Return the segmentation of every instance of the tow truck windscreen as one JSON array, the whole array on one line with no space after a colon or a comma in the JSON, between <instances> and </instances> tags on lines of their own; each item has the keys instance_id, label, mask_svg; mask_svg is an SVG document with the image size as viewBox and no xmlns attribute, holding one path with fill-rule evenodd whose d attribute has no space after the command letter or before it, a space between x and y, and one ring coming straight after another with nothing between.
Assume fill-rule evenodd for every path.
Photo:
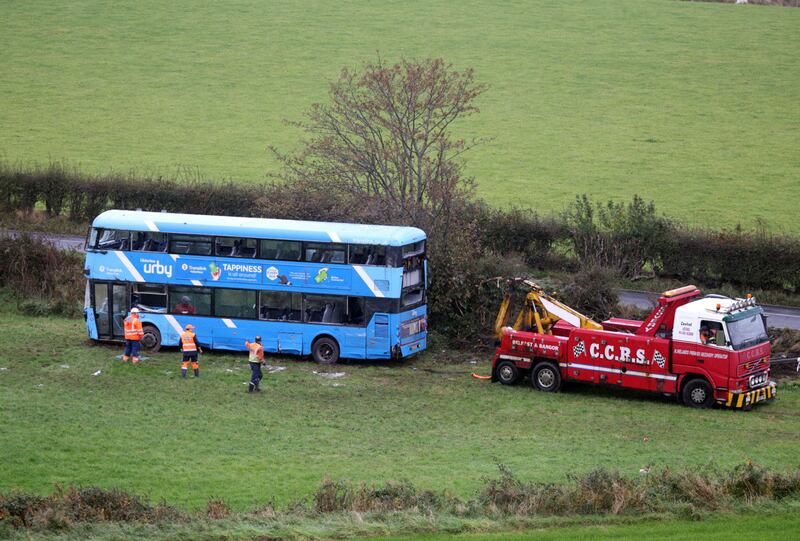
<instances>
[{"instance_id":1,"label":"tow truck windscreen","mask_svg":"<svg viewBox=\"0 0 800 541\"><path fill-rule=\"evenodd\" d=\"M768 341L768 336L766 331L762 314L760 310L749 310L741 314L736 315L726 319L727 326L731 341L731 344L734 350L739 350Z\"/></svg>"}]
</instances>

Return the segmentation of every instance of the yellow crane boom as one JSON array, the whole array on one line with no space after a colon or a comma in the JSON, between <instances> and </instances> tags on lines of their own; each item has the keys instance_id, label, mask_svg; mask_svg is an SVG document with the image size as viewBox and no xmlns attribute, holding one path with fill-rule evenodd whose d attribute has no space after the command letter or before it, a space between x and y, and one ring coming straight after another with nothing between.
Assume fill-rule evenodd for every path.
<instances>
[{"instance_id":1,"label":"yellow crane boom","mask_svg":"<svg viewBox=\"0 0 800 541\"><path fill-rule=\"evenodd\" d=\"M559 301L546 293L543 288L534 282L527 279L516 278L508 281L509 289L505 294L496 318L494 329L494 335L498 340L502 338L502 329L507 326L509 311L514 300L517 289L522 285L529 289L526 295L524 304L518 313L512 326L516 330L529 330L543 334L552 334L552 327L558 321L563 319L575 327L602 330L602 325Z\"/></svg>"}]
</instances>

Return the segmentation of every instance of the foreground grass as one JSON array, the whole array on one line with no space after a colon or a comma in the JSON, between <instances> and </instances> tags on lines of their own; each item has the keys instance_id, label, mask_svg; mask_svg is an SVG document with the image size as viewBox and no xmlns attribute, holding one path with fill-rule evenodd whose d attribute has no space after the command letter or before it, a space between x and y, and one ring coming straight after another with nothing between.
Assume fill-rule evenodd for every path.
<instances>
[{"instance_id":1,"label":"foreground grass","mask_svg":"<svg viewBox=\"0 0 800 541\"><path fill-rule=\"evenodd\" d=\"M613 539L652 539L659 540L702 539L725 541L746 536L766 540L793 539L791 532L800 528L797 502L788 502L780 506L753 506L737 514L725 513L682 518L673 514L662 515L597 517L569 517L474 519L459 517L397 513L374 517L354 513L312 518L271 517L267 516L218 520L198 520L186 523L135 524L117 523L84 524L65 531L0 530L0 536L13 540L89 540L93 541L127 539L158 540L189 539L196 540L279 540L335 539L379 536L405 532L402 536L378 537L384 541L431 541L435 540L494 541Z\"/></svg>"},{"instance_id":2,"label":"foreground grass","mask_svg":"<svg viewBox=\"0 0 800 541\"><path fill-rule=\"evenodd\" d=\"M796 449L800 439L800 388L782 387L778 401L746 413L721 410L697 411L678 406L669 399L578 387L557 395L534 393L527 385L506 388L470 379L469 371L488 372L488 356L436 352L436 358L455 362L448 365L432 364L434 356L404 363L354 363L329 369L347 374L339 379L321 378L316 365L297 359L271 359L288 369L268 377L262 396L245 394L246 367L244 355L205 355L200 380L180 380L178 354L172 350L152 357L139 367L120 365L118 349L86 344L82 321L26 317L3 311L0 316L0 446L3 450L0 488L48 493L54 483L119 487L194 510L213 498L222 498L237 511L272 501L280 505L313 493L325 476L379 482L406 478L421 488L446 489L460 496L472 495L484 477L496 475L496 462L506 463L522 480L563 481L566 475L604 467L634 475L645 466L679 468L711 462L726 468L749 459L778 470L797 465Z\"/></svg>"},{"instance_id":3,"label":"foreground grass","mask_svg":"<svg viewBox=\"0 0 800 541\"><path fill-rule=\"evenodd\" d=\"M781 540L790 539L793 531L800 531L800 519L796 515L775 513L732 516L722 515L700 522L689 520L657 520L637 521L631 524L609 524L572 526L559 528L544 528L515 532L487 533L472 533L452 535L438 534L421 534L409 536L382 538L386 541L426 541L441 540L464 541L522 541L533 540L540 541L583 540L587 539L600 540L606 539L619 540L685 540L702 539L706 541L728 541L733 538L751 537L761 540Z\"/></svg>"},{"instance_id":4,"label":"foreground grass","mask_svg":"<svg viewBox=\"0 0 800 541\"><path fill-rule=\"evenodd\" d=\"M313 101L321 100L339 69L381 56L391 61L401 56L441 56L461 68L475 67L479 79L492 87L480 100L481 114L460 127L464 135L495 138L469 154L467 173L478 179L481 194L496 205L534 205L544 214L559 209L581 191L603 200L612 197L628 200L632 192L656 201L659 209L693 224L728 226L762 219L778 230L800 233L794 206L800 195L796 142L800 137L800 106L795 98L800 80L799 34L800 10L683 2L632 0L510 2L496 7L477 1L450 3L270 2L218 2L204 6L145 1L125 6L98 0L57 4L38 0L5 5L0 20L0 126L0 158L27 163L60 160L92 173L134 170L168 175L201 173L211 178L260 179L277 165L265 146L293 149L301 134L281 121L300 118Z\"/></svg>"}]
</instances>

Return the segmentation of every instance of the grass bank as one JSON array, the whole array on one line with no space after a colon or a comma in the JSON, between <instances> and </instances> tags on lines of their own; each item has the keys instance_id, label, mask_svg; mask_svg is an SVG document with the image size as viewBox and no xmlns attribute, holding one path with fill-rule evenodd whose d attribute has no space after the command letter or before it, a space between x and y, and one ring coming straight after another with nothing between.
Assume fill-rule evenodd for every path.
<instances>
[{"instance_id":1,"label":"grass bank","mask_svg":"<svg viewBox=\"0 0 800 541\"><path fill-rule=\"evenodd\" d=\"M3 308L0 341L0 446L4 451L0 488L47 493L54 483L118 487L194 510L213 498L222 498L236 511L274 500L280 506L303 494L312 494L324 477L381 482L406 479L421 489L447 490L463 498L475 493L484 478L495 475L498 461L508 465L521 479L552 482L603 467L634 476L643 467L680 469L713 463L726 469L749 459L777 471L797 465L800 387L782 385L777 402L745 412L720 410L695 411L666 398L575 385L557 396L534 392L527 384L509 388L471 379L470 371L488 373L489 353L445 351L435 344L423 358L401 363L351 363L326 369L296 358L271 358L270 362L287 368L267 377L263 395L246 395L247 368L244 356L218 353L203 356L201 379L179 379L179 353L169 350L151 357L138 367L121 365L119 348L88 345L82 320L26 317Z\"/></svg>"},{"instance_id":2,"label":"grass bank","mask_svg":"<svg viewBox=\"0 0 800 541\"><path fill-rule=\"evenodd\" d=\"M390 61L401 56L442 57L460 67L474 67L480 81L492 87L480 100L481 114L458 128L463 135L495 138L469 154L467 173L477 178L482 196L495 205L532 205L545 214L559 210L579 192L600 200L641 195L672 216L714 228L763 220L776 230L798 233L794 204L799 198L797 147L800 110L795 97L800 80L799 35L800 10L667 1L616 0L576 3L547 0L489 6L483 2L370 4L356 1L336 3L220 2L188 10L170 3L143 1L124 7L99 0L58 4L38 0L5 6L0 28L0 104L0 158L25 164L61 160L93 174L133 170L173 177L259 180L277 164L265 147L294 148L301 134L281 121L299 118L312 102L321 100L339 69L381 56Z\"/></svg>"}]
</instances>

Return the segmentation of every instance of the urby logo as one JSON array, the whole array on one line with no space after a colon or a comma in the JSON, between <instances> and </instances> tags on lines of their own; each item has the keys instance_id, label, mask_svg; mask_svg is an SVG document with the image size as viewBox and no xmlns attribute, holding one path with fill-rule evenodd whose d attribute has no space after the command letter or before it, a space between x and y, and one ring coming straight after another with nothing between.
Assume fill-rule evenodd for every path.
<instances>
[{"instance_id":1,"label":"urby logo","mask_svg":"<svg viewBox=\"0 0 800 541\"><path fill-rule=\"evenodd\" d=\"M318 272L314 279L317 284L321 283L327 279L328 277L328 272L329 268L323 268L318 271Z\"/></svg>"},{"instance_id":2,"label":"urby logo","mask_svg":"<svg viewBox=\"0 0 800 541\"><path fill-rule=\"evenodd\" d=\"M143 270L145 273L163 275L170 279L173 274L173 269L172 265L165 265L159 262L152 262L143 264Z\"/></svg>"},{"instance_id":3,"label":"urby logo","mask_svg":"<svg viewBox=\"0 0 800 541\"><path fill-rule=\"evenodd\" d=\"M274 266L272 266L268 268L266 272L266 276L269 280L273 281L277 279L279 274L279 270Z\"/></svg>"},{"instance_id":4,"label":"urby logo","mask_svg":"<svg viewBox=\"0 0 800 541\"><path fill-rule=\"evenodd\" d=\"M210 263L208 267L211 274L211 276L212 280L217 281L221 276L221 274L222 270L213 262L211 263Z\"/></svg>"}]
</instances>

